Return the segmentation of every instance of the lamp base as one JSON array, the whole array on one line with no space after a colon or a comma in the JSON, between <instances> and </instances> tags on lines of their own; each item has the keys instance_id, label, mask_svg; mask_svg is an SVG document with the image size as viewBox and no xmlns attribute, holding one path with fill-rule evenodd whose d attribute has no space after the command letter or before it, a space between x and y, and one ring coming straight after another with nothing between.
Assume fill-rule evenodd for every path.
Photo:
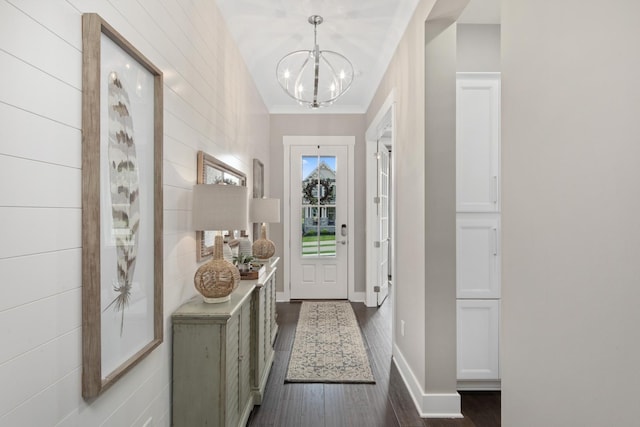
<instances>
[{"instance_id":1,"label":"lamp base","mask_svg":"<svg viewBox=\"0 0 640 427\"><path fill-rule=\"evenodd\" d=\"M222 303L230 301L231 297L231 295L227 295L227 296L217 298L203 297L205 303L211 303L213 304L218 303Z\"/></svg>"},{"instance_id":2,"label":"lamp base","mask_svg":"<svg viewBox=\"0 0 640 427\"><path fill-rule=\"evenodd\" d=\"M196 289L204 298L205 302L210 303L217 303L229 301L230 295L240 282L240 274L236 266L224 260L222 254L222 236L216 235L214 243L214 252L213 259L200 266L197 270L194 279L194 285Z\"/></svg>"}]
</instances>

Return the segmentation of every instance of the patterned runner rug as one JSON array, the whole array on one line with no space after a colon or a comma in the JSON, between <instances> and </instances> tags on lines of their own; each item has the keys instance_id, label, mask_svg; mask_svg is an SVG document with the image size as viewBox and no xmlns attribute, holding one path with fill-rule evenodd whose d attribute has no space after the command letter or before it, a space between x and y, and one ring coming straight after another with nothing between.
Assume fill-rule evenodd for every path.
<instances>
[{"instance_id":1,"label":"patterned runner rug","mask_svg":"<svg viewBox=\"0 0 640 427\"><path fill-rule=\"evenodd\" d=\"M352 308L349 302L310 302L304 301L302 305L299 318L285 382L340 383L375 383L371 368L358 323Z\"/></svg>"}]
</instances>

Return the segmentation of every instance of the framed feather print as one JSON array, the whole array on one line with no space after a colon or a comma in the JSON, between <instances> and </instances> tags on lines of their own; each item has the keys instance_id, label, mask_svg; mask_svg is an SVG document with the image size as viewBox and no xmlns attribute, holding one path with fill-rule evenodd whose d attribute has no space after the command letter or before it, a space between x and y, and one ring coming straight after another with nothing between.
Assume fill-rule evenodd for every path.
<instances>
[{"instance_id":1,"label":"framed feather print","mask_svg":"<svg viewBox=\"0 0 640 427\"><path fill-rule=\"evenodd\" d=\"M82 14L83 54L82 129L82 337L83 364L82 389L84 399L95 398L130 370L163 341L162 291L163 269L162 221L163 217L162 182L163 85L162 72L149 61L97 14Z\"/></svg>"}]
</instances>

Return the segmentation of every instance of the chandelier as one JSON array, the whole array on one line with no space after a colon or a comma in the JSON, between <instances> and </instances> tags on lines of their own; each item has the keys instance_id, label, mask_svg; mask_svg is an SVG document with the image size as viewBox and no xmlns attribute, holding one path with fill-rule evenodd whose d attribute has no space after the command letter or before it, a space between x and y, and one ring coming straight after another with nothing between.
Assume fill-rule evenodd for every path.
<instances>
[{"instance_id":1,"label":"chandelier","mask_svg":"<svg viewBox=\"0 0 640 427\"><path fill-rule=\"evenodd\" d=\"M280 85L288 95L295 99L299 104L313 109L330 105L350 88L354 77L353 65L346 57L336 52L324 50L320 50L316 40L317 34L317 26L323 22L323 18L318 15L313 15L308 18L308 22L314 26L314 50L300 50L289 53L278 62L276 69L277 79Z\"/></svg>"}]
</instances>

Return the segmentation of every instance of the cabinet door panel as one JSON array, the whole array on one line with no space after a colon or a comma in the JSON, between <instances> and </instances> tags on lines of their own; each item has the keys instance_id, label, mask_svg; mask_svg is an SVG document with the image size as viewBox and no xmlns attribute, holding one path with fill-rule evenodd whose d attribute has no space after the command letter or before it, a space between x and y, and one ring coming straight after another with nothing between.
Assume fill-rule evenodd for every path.
<instances>
[{"instance_id":1,"label":"cabinet door panel","mask_svg":"<svg viewBox=\"0 0 640 427\"><path fill-rule=\"evenodd\" d=\"M457 300L457 375L459 380L495 380L500 378L499 365L499 344L500 304L499 300Z\"/></svg>"},{"instance_id":2,"label":"cabinet door panel","mask_svg":"<svg viewBox=\"0 0 640 427\"><path fill-rule=\"evenodd\" d=\"M240 316L236 312L229 320L227 325L226 370L226 393L225 397L226 401L226 418L228 425L238 425L240 417L240 411L239 402L240 390L238 378L239 378L239 362L238 364L239 353Z\"/></svg>"},{"instance_id":3,"label":"cabinet door panel","mask_svg":"<svg viewBox=\"0 0 640 427\"><path fill-rule=\"evenodd\" d=\"M477 299L482 298L500 298L500 224L498 216L488 216L468 218L458 214L457 222L456 245L456 268L457 298Z\"/></svg>"},{"instance_id":4,"label":"cabinet door panel","mask_svg":"<svg viewBox=\"0 0 640 427\"><path fill-rule=\"evenodd\" d=\"M481 75L473 76L461 74L457 80L456 184L457 212L500 212L499 140L500 120L500 81L498 75Z\"/></svg>"},{"instance_id":5,"label":"cabinet door panel","mask_svg":"<svg viewBox=\"0 0 640 427\"><path fill-rule=\"evenodd\" d=\"M270 309L270 341L269 345L273 347L276 336L278 327L277 328L276 296L276 274L275 271L270 281L269 289Z\"/></svg>"},{"instance_id":6,"label":"cabinet door panel","mask_svg":"<svg viewBox=\"0 0 640 427\"><path fill-rule=\"evenodd\" d=\"M243 416L247 405L254 400L251 395L251 355L250 351L251 347L251 312L249 304L244 304L239 315L240 325L238 338L239 340L239 351L238 360L239 370L238 374L239 390L239 404L240 416Z\"/></svg>"}]
</instances>

